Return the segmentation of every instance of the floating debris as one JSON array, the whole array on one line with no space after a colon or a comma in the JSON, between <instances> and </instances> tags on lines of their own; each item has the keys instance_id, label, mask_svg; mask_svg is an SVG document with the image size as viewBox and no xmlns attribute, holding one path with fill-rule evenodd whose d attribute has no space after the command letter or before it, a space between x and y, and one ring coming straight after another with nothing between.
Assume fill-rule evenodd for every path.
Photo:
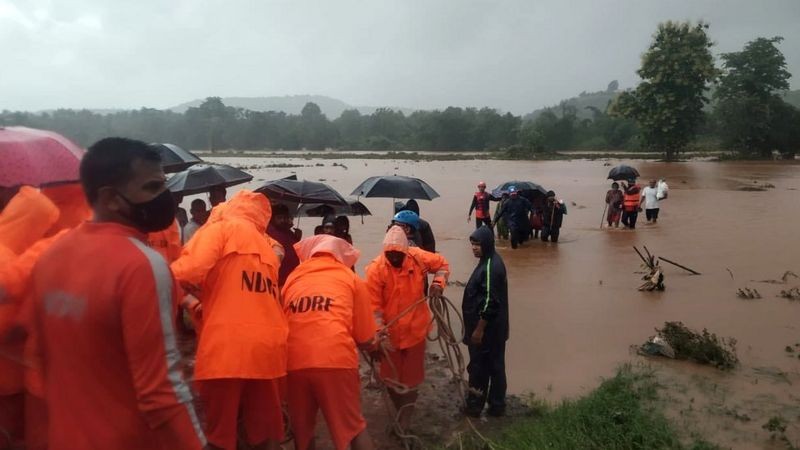
<instances>
[{"instance_id":1,"label":"floating debris","mask_svg":"<svg viewBox=\"0 0 800 450\"><path fill-rule=\"evenodd\" d=\"M634 246L633 248L640 257L644 263L644 266L650 270L641 278L646 282L638 287L638 291L663 291L665 288L664 283L664 275L655 256L651 255L646 246L643 247L645 252L648 254L646 259L639 250Z\"/></svg>"},{"instance_id":2,"label":"floating debris","mask_svg":"<svg viewBox=\"0 0 800 450\"><path fill-rule=\"evenodd\" d=\"M745 299L758 299L762 298L761 294L755 289L751 289L746 287L743 289L739 288L737 291L737 297Z\"/></svg>"},{"instance_id":3,"label":"floating debris","mask_svg":"<svg viewBox=\"0 0 800 450\"><path fill-rule=\"evenodd\" d=\"M759 280L757 281L763 283L776 284L787 284L789 277L800 278L799 276L792 271L786 270L779 280L772 279L766 280ZM755 281L754 279L750 281Z\"/></svg>"},{"instance_id":4,"label":"floating debris","mask_svg":"<svg viewBox=\"0 0 800 450\"><path fill-rule=\"evenodd\" d=\"M800 288L796 287L786 290L781 290L780 294L777 296L784 298L794 301L796 300L800 300Z\"/></svg>"}]
</instances>

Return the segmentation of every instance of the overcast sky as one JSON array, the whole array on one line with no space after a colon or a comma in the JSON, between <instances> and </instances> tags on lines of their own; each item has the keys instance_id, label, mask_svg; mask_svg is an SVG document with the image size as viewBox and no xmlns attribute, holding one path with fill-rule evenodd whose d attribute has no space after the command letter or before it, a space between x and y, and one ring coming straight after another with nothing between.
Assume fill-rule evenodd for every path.
<instances>
[{"instance_id":1,"label":"overcast sky","mask_svg":"<svg viewBox=\"0 0 800 450\"><path fill-rule=\"evenodd\" d=\"M352 105L382 105L429 109L450 106L488 106L520 114L586 91L602 90L614 78L626 89L638 81L635 71L659 21L703 19L710 23L715 54L738 50L750 39L780 35L786 40L779 46L786 57L794 88L800 87L800 0L505 0L483 1L455 0L320 0L316 1L216 0L0 0L0 109L35 110L63 107L113 108L170 107L189 100L211 96L255 96L319 94L338 98Z\"/></svg>"}]
</instances>

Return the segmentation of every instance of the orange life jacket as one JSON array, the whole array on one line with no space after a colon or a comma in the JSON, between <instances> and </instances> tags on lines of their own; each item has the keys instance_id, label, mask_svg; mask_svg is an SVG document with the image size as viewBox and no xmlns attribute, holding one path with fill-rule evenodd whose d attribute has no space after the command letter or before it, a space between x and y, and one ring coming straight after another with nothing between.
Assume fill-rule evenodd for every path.
<instances>
[{"instance_id":1,"label":"orange life jacket","mask_svg":"<svg viewBox=\"0 0 800 450\"><path fill-rule=\"evenodd\" d=\"M637 185L633 185L624 191L623 198L623 209L628 212L637 211L639 207L641 196L641 188ZM628 193L632 190L635 190L635 193Z\"/></svg>"},{"instance_id":2,"label":"orange life jacket","mask_svg":"<svg viewBox=\"0 0 800 450\"><path fill-rule=\"evenodd\" d=\"M475 193L476 205L476 218L481 219L490 218L490 209L489 205L490 199L489 194L480 191Z\"/></svg>"}]
</instances>

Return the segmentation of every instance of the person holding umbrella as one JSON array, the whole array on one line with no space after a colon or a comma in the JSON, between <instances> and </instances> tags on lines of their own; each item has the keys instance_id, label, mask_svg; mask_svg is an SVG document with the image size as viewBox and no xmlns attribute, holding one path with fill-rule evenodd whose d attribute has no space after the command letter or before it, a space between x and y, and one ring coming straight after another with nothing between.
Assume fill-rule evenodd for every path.
<instances>
[{"instance_id":1,"label":"person holding umbrella","mask_svg":"<svg viewBox=\"0 0 800 450\"><path fill-rule=\"evenodd\" d=\"M624 226L629 229L635 229L639 211L641 211L640 203L641 201L641 189L634 179L628 179L627 185L623 180L622 184L623 196L623 211L621 220Z\"/></svg>"},{"instance_id":2,"label":"person holding umbrella","mask_svg":"<svg viewBox=\"0 0 800 450\"><path fill-rule=\"evenodd\" d=\"M506 202L505 201L495 214L494 221L496 223L501 219L505 219L509 230L512 249L516 249L527 237L529 233L530 221L529 214L533 213L533 207L530 201L520 195L514 186L508 188L509 198Z\"/></svg>"}]
</instances>

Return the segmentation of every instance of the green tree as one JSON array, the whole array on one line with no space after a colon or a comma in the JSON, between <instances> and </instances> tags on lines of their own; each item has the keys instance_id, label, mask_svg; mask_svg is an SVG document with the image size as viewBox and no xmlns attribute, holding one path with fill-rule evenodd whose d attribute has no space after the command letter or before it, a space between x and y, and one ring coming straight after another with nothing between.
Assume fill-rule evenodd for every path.
<instances>
[{"instance_id":1,"label":"green tree","mask_svg":"<svg viewBox=\"0 0 800 450\"><path fill-rule=\"evenodd\" d=\"M705 94L709 83L715 79L718 73L710 49L713 45L707 34L708 25L702 22L697 24L666 22L659 25L653 41L642 59L642 67L636 72L643 80L634 90L623 92L613 106L613 112L635 120L639 126L642 140L645 146L664 153L667 160L673 160L695 136L704 118L703 106L709 101Z\"/></svg>"},{"instance_id":2,"label":"green tree","mask_svg":"<svg viewBox=\"0 0 800 450\"><path fill-rule=\"evenodd\" d=\"M785 103L782 96L789 88L789 79L792 75L787 71L785 57L775 45L782 41L781 37L759 38L746 44L742 51L722 54L723 72L714 95L716 101L715 116L719 125L718 129L724 144L734 148L749 156L769 157L773 150L777 149L784 153L793 153L790 127L798 125L792 123L793 107Z\"/></svg>"}]
</instances>

